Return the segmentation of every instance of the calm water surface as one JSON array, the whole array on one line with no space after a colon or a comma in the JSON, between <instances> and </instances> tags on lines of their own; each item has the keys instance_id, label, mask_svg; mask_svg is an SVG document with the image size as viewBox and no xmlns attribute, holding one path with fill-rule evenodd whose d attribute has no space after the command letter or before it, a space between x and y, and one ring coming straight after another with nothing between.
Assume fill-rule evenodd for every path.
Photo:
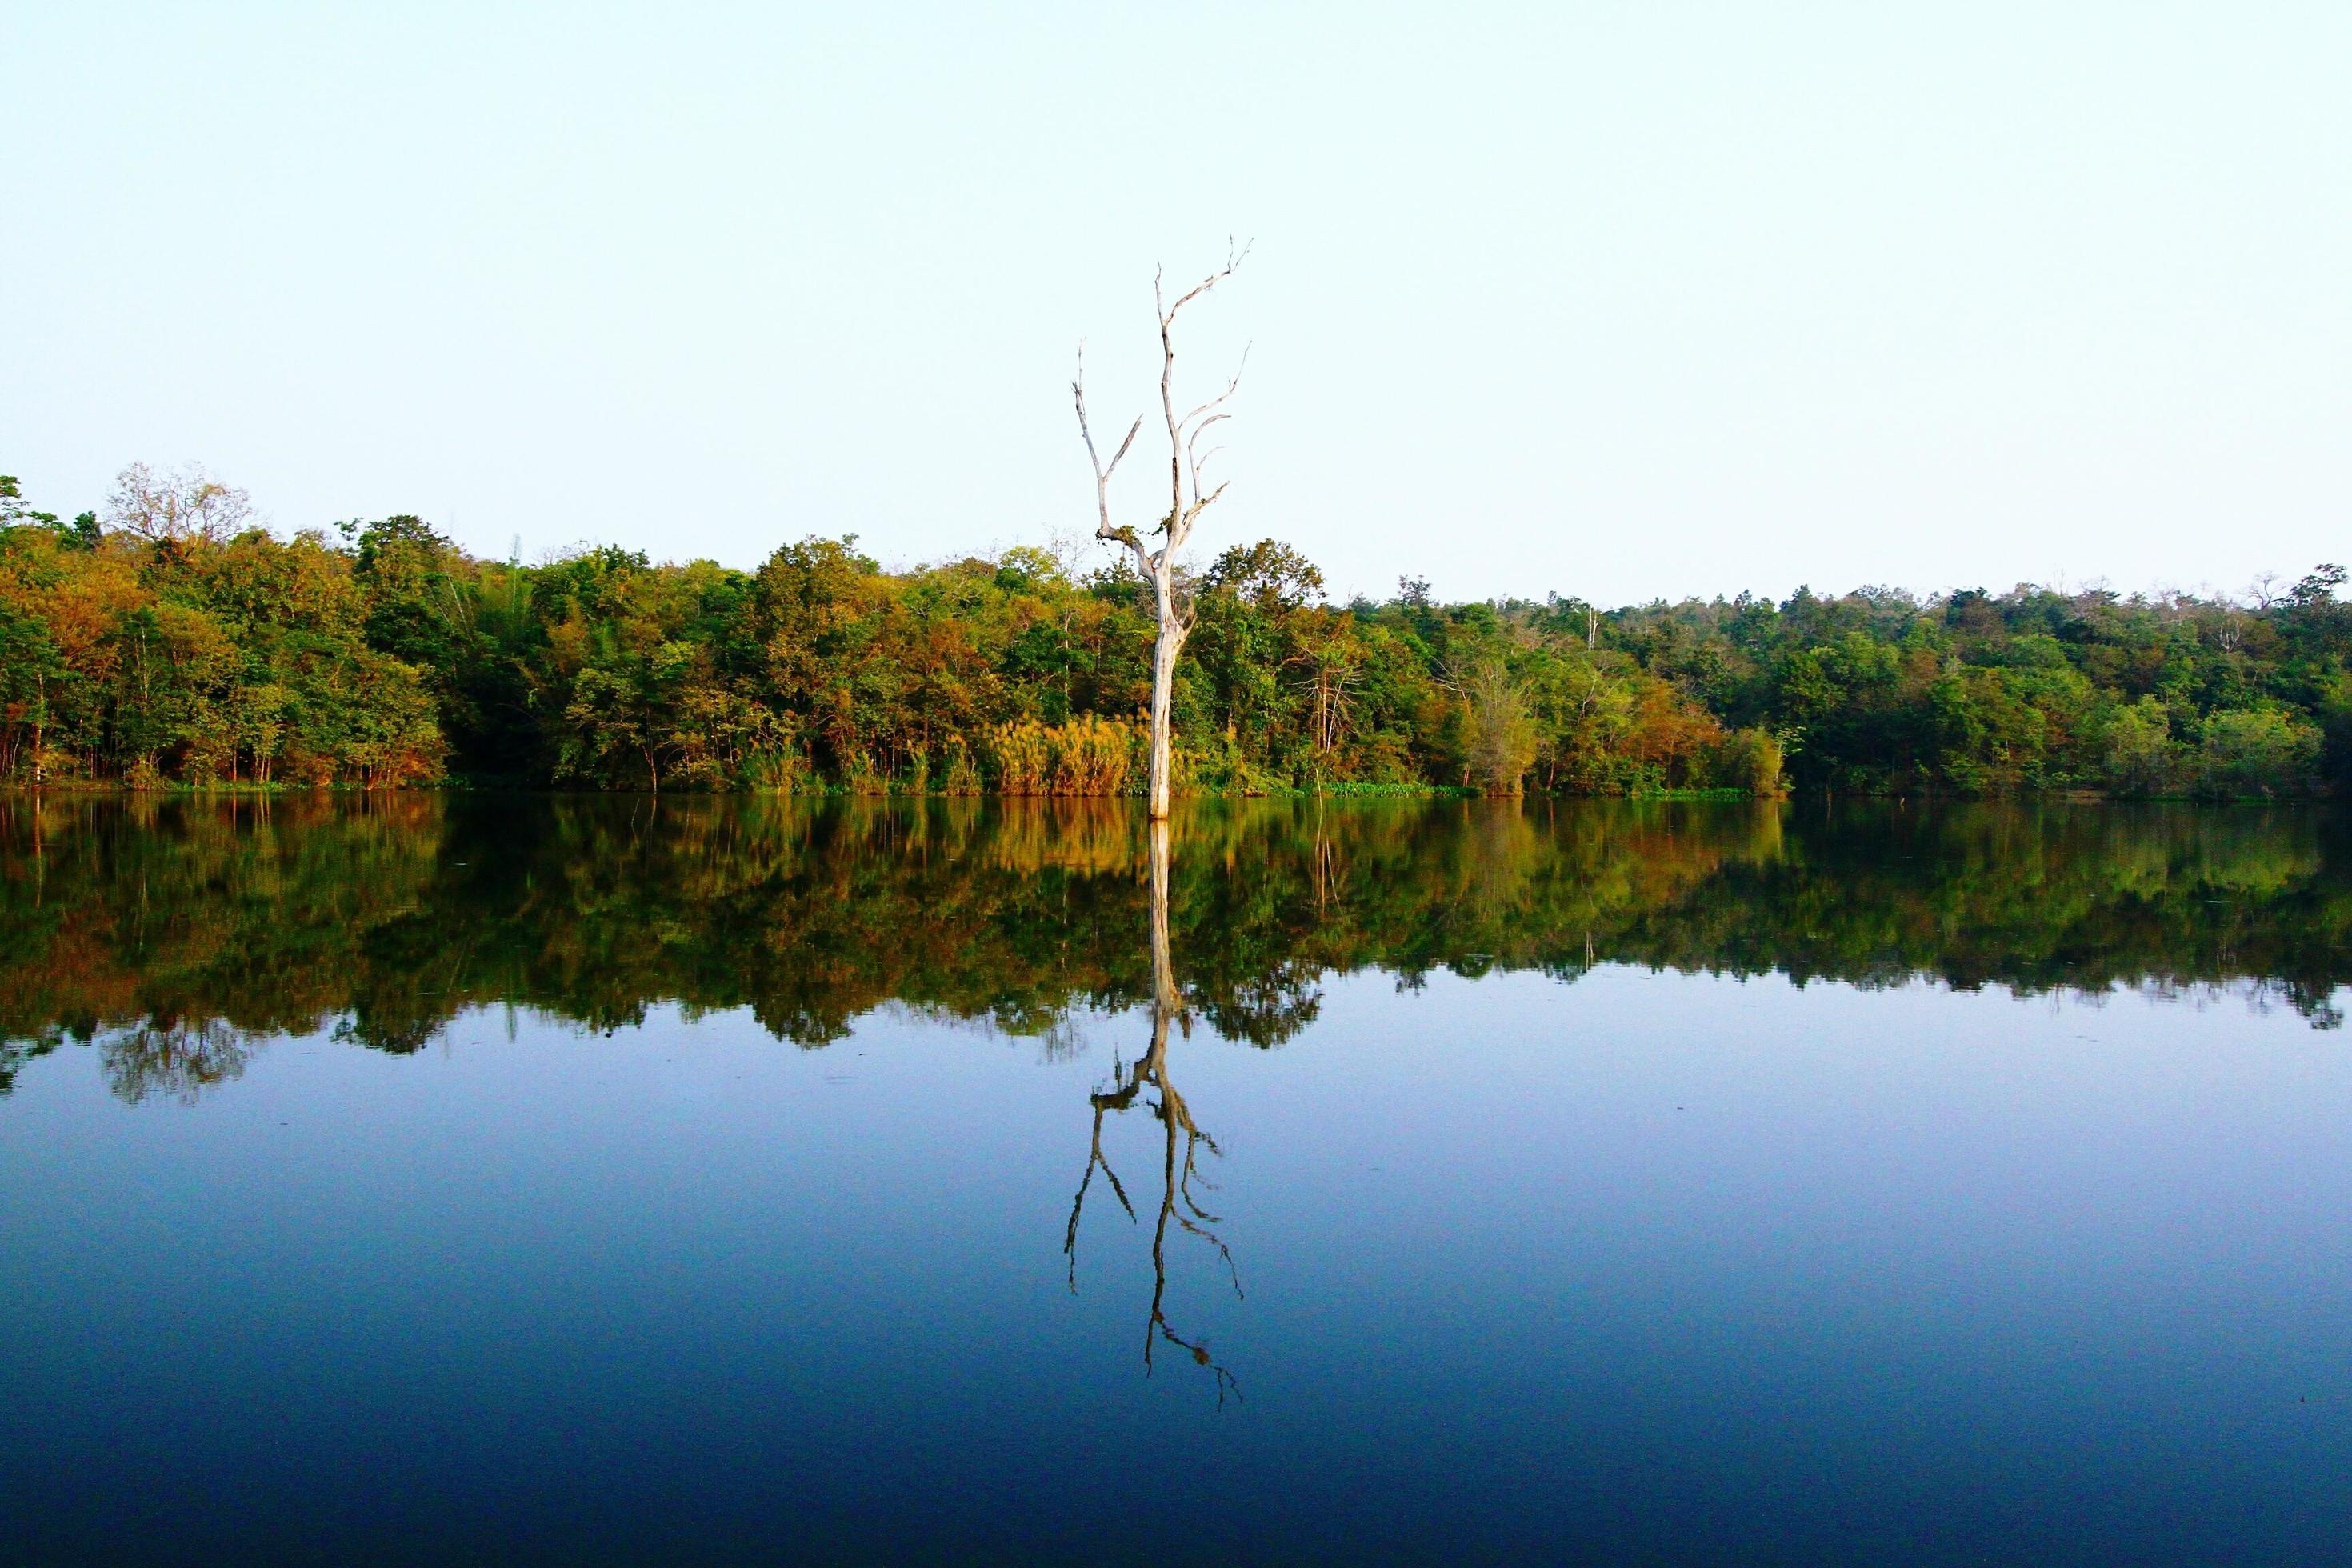
<instances>
[{"instance_id":1,"label":"calm water surface","mask_svg":"<svg viewBox=\"0 0 2352 1568\"><path fill-rule=\"evenodd\" d=\"M0 799L0 1558L11 1561L1369 1561L2309 1563L2352 1561L2352 1052L2339 1026L2352 972L2352 831L2332 809L1410 804L1197 809L1158 854L1138 815L1114 806L426 797L272 804Z\"/></svg>"}]
</instances>

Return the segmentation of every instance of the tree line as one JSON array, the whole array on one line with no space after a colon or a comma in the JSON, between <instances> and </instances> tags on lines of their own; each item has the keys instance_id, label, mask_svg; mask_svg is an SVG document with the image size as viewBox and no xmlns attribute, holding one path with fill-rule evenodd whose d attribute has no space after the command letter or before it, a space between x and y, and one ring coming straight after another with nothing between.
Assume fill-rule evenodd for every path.
<instances>
[{"instance_id":1,"label":"tree line","mask_svg":"<svg viewBox=\"0 0 2352 1568\"><path fill-rule=\"evenodd\" d=\"M1029 548L888 571L848 536L785 543L752 572L598 546L533 564L475 557L412 515L278 536L257 525L245 495L199 471L131 468L103 508L66 521L33 508L0 476L0 778L14 783L405 787L447 781L599 789L1089 795L1143 790L1160 589L1128 557ZM1180 790L1242 795L1432 790L1605 795L1689 791L1995 796L2061 789L2132 795L2301 795L2352 781L2352 616L2337 565L2238 595L2020 587L1920 596L1885 588L1601 608L1569 596L1442 605L1416 580L1384 600L1330 601L1318 566L1284 543L1230 547L1176 584L1190 621L1170 700Z\"/></svg>"}]
</instances>

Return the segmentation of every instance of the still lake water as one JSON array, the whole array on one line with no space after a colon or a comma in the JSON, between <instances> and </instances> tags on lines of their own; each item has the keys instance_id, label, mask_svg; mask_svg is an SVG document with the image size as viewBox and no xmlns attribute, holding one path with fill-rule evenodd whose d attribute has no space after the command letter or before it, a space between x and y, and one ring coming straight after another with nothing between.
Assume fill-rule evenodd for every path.
<instances>
[{"instance_id":1,"label":"still lake water","mask_svg":"<svg viewBox=\"0 0 2352 1568\"><path fill-rule=\"evenodd\" d=\"M419 796L247 803L0 798L0 1558L11 1561L877 1561L2339 1562L2352 1560L2352 826L2334 808L1405 803L1244 805L1180 816L1163 865L1125 806Z\"/></svg>"}]
</instances>

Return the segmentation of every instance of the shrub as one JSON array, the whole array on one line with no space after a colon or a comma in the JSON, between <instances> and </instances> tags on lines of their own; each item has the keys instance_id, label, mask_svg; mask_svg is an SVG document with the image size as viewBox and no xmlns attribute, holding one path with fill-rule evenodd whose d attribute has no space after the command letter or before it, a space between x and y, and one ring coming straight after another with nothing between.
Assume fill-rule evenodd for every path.
<instances>
[{"instance_id":1,"label":"shrub","mask_svg":"<svg viewBox=\"0 0 2352 1568\"><path fill-rule=\"evenodd\" d=\"M2175 772L2174 747L2169 732L2169 715L2154 697L2143 697L2137 704L2116 708L2105 725L2101 739L2100 768L2102 780L2109 789L2123 795L2159 795L2171 786Z\"/></svg>"},{"instance_id":2,"label":"shrub","mask_svg":"<svg viewBox=\"0 0 2352 1568\"><path fill-rule=\"evenodd\" d=\"M995 725L987 733L988 760L1000 793L1011 795L1104 796L1122 793L1138 754L1139 725L1085 714L1056 726L1026 720Z\"/></svg>"},{"instance_id":3,"label":"shrub","mask_svg":"<svg viewBox=\"0 0 2352 1568\"><path fill-rule=\"evenodd\" d=\"M2321 749L2321 734L2316 726L2281 708L2268 706L2216 712L2204 723L2199 763L2200 791L2220 797L2307 793L2314 784Z\"/></svg>"},{"instance_id":4,"label":"shrub","mask_svg":"<svg viewBox=\"0 0 2352 1568\"><path fill-rule=\"evenodd\" d=\"M1093 796L1118 795L1128 775L1135 726L1087 714L1046 731L1053 756L1052 794Z\"/></svg>"},{"instance_id":5,"label":"shrub","mask_svg":"<svg viewBox=\"0 0 2352 1568\"><path fill-rule=\"evenodd\" d=\"M1780 741L1768 731L1757 728L1746 728L1730 732L1714 744L1706 760L1706 775L1716 787L1745 791L1760 796L1782 794L1784 756Z\"/></svg>"},{"instance_id":6,"label":"shrub","mask_svg":"<svg viewBox=\"0 0 2352 1568\"><path fill-rule=\"evenodd\" d=\"M1009 795L1034 795L1046 794L1052 758L1046 728L1031 719L995 725L986 734L988 760L999 793Z\"/></svg>"},{"instance_id":7,"label":"shrub","mask_svg":"<svg viewBox=\"0 0 2352 1568\"><path fill-rule=\"evenodd\" d=\"M948 743L948 759L941 784L941 793L952 796L973 796L982 793L983 785L981 773L963 738L959 735L950 738Z\"/></svg>"}]
</instances>

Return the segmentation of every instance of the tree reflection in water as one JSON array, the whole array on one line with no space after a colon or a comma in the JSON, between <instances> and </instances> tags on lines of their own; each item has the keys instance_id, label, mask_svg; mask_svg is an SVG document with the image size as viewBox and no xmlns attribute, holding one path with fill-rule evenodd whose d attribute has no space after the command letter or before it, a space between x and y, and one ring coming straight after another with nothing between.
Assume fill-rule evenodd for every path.
<instances>
[{"instance_id":1,"label":"tree reflection in water","mask_svg":"<svg viewBox=\"0 0 2352 1568\"><path fill-rule=\"evenodd\" d=\"M240 1074L263 1039L216 1020L155 1018L118 1032L103 1041L102 1061L110 1088L118 1099L131 1104L158 1096L193 1106L203 1093Z\"/></svg>"},{"instance_id":2,"label":"tree reflection in water","mask_svg":"<svg viewBox=\"0 0 2352 1568\"><path fill-rule=\"evenodd\" d=\"M2352 822L2336 807L1799 803L1189 801L1180 861L1132 801L667 799L419 795L225 796L0 795L0 1097L26 1065L68 1043L92 1047L121 1100L186 1101L217 1090L273 1041L314 1031L384 1053L415 1053L470 1009L510 1007L586 1031L634 1029L662 1005L687 1017L740 1008L780 1040L822 1049L891 1005L1058 1042L1076 1016L1150 1006L1150 1044L1090 1096L1095 1129L1066 1238L1075 1289L1077 1232L1097 1169L1131 1221L1140 1212L1102 1152L1106 1118L1146 1108L1163 1136L1146 1363L1172 1344L1213 1372L1221 1401L1234 1381L1170 1309L1169 1256L1212 1246L1231 1273L1200 1159L1218 1150L1170 1079L1171 1038L1197 1020L1219 1040L1271 1050L1314 1025L1328 978L1372 969L1408 987L1433 974L1538 973L1566 984L1606 964L1809 984L2002 986L2018 994L2207 996L2227 990L2335 1029L2352 973Z\"/></svg>"},{"instance_id":3,"label":"tree reflection in water","mask_svg":"<svg viewBox=\"0 0 2352 1568\"><path fill-rule=\"evenodd\" d=\"M25 1064L68 1042L95 1046L124 1098L185 1098L229 1079L253 1048L310 1031L392 1054L416 1052L467 1010L501 1005L598 1033L640 1026L656 1005L695 1015L740 1007L778 1038L817 1049L892 1004L1046 1038L1075 1015L1150 1005L1170 982L1131 937L1148 916L1184 953L1178 1012L1223 1039L1274 1049L1315 1023L1328 977L1375 968L1409 986L1433 973L1538 973L1567 984L1605 964L1876 988L1929 981L1958 988L2200 997L2225 988L2336 1028L2352 972L2352 823L2337 807L1571 802L1190 802L1177 820L1187 851L1149 884L1144 814L1127 801L664 799L473 795L0 796L0 1096Z\"/></svg>"},{"instance_id":4,"label":"tree reflection in water","mask_svg":"<svg viewBox=\"0 0 2352 1568\"><path fill-rule=\"evenodd\" d=\"M1171 1224L1214 1247L1226 1268L1237 1299L1244 1295L1230 1248L1210 1227L1223 1222L1204 1209L1193 1194L1193 1183L1213 1186L1197 1169L1199 1150L1221 1153L1213 1139L1196 1124L1188 1104L1169 1079L1167 1064L1171 1025L1189 1027L1181 993L1175 984L1169 916L1170 829L1165 820L1150 823L1150 949L1153 984L1152 1023L1149 1049L1129 1068L1114 1061L1111 1087L1089 1095L1093 1113L1089 1159L1073 1203L1065 1241L1070 1289L1076 1290L1076 1241L1092 1177L1098 1167L1130 1221L1137 1218L1135 1209L1101 1148L1105 1113L1129 1111L1148 1085L1155 1093L1149 1108L1163 1130L1162 1190L1151 1242L1154 1285L1142 1349L1147 1373L1152 1368L1159 1342L1173 1343L1214 1374L1220 1409L1228 1394L1242 1398L1236 1376L1202 1342L1181 1335L1166 1314L1167 1245Z\"/></svg>"}]
</instances>

